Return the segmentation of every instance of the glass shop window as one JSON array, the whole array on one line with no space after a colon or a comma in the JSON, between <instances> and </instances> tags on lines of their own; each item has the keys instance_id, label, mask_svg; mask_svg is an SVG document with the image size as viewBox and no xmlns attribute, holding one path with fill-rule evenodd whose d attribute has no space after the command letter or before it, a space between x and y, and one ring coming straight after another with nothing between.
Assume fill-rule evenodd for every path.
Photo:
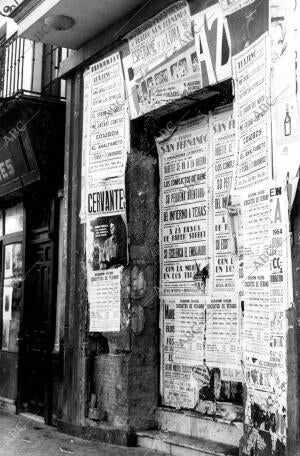
<instances>
[{"instance_id":1,"label":"glass shop window","mask_svg":"<svg viewBox=\"0 0 300 456\"><path fill-rule=\"evenodd\" d=\"M2 304L2 335L1 346L2 350L12 352L18 352L18 339L20 326L22 303L23 262L23 218L24 211L22 202L12 207L0 211L0 240L1 246L0 250L1 258L1 291L0 296Z\"/></svg>"}]
</instances>

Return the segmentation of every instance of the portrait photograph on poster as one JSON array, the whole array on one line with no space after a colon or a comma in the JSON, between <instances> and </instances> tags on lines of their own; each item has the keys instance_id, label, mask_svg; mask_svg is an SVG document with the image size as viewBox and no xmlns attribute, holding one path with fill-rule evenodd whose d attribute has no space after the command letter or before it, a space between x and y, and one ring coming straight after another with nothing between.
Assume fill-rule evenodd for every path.
<instances>
[{"instance_id":1,"label":"portrait photograph on poster","mask_svg":"<svg viewBox=\"0 0 300 456\"><path fill-rule=\"evenodd\" d=\"M105 269L115 268L119 266L126 265L128 261L127 240L127 232L125 222L121 215L117 215L109 217L100 217L92 220L90 224L94 239L94 247L92 255L92 259L93 271Z\"/></svg>"}]
</instances>

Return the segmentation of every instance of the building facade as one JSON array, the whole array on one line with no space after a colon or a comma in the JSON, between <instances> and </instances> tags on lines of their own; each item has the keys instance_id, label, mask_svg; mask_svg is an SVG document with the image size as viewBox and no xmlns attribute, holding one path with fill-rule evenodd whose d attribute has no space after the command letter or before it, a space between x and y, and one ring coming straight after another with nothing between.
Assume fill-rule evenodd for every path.
<instances>
[{"instance_id":1,"label":"building facade","mask_svg":"<svg viewBox=\"0 0 300 456\"><path fill-rule=\"evenodd\" d=\"M114 443L150 447L169 452L221 447L225 454L256 455L295 455L299 427L297 331L298 305L298 147L300 139L298 50L299 7L276 0L230 1L226 0L141 2L132 0L104 4L60 1L24 1L10 13L18 26L18 40L30 40L45 53L41 81L53 81L46 69L54 66L56 96L60 84L65 84L65 109L61 101L41 97L15 100L27 121L36 113L37 132L20 133L12 148L32 142L33 160L24 159L36 183L19 176L18 185L3 192L3 289L1 371L6 374L4 385L15 389L2 393L3 407L40 414L64 432ZM3 138L17 124L18 114L4 114ZM47 104L47 120L29 106L42 102ZM8 230L11 205L20 225L13 231ZM15 317L18 292L21 315ZM20 215L26 205L26 225ZM27 202L36 195L39 205ZM7 337L8 327L16 333ZM16 356L13 343L20 348Z\"/></svg>"}]
</instances>

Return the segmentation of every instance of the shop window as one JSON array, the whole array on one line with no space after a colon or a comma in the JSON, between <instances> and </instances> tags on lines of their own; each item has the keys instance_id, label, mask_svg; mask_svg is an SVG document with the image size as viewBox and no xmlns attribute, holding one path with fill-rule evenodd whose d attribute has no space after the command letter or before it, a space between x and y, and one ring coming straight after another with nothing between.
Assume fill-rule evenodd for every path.
<instances>
[{"instance_id":1,"label":"shop window","mask_svg":"<svg viewBox=\"0 0 300 456\"><path fill-rule=\"evenodd\" d=\"M18 352L18 338L20 327L22 304L23 260L23 204L21 203L10 208L0 211L0 226L1 246L0 250L1 260L1 288L2 316L2 336L1 347L3 351Z\"/></svg>"}]
</instances>

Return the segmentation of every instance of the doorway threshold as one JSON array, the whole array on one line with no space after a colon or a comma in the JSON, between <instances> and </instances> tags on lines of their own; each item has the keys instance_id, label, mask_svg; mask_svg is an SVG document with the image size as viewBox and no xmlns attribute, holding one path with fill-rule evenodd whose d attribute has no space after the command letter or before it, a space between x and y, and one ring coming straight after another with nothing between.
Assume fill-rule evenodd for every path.
<instances>
[{"instance_id":1,"label":"doorway threshold","mask_svg":"<svg viewBox=\"0 0 300 456\"><path fill-rule=\"evenodd\" d=\"M44 417L28 412L22 412L24 413L20 413L20 417L21 416L30 420L38 422L42 424L45 424L45 420Z\"/></svg>"}]
</instances>

